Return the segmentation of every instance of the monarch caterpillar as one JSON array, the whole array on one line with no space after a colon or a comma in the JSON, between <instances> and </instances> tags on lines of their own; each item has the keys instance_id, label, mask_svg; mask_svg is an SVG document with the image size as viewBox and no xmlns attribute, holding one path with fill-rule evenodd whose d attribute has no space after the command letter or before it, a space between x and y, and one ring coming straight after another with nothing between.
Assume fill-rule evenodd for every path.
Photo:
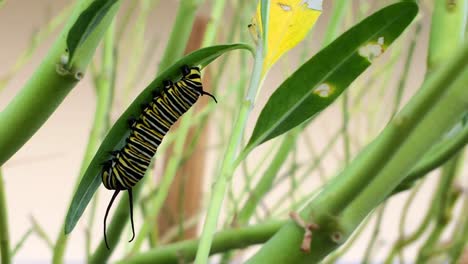
<instances>
[{"instance_id":1,"label":"monarch caterpillar","mask_svg":"<svg viewBox=\"0 0 468 264\"><path fill-rule=\"evenodd\" d=\"M112 158L103 163L102 175L102 182L107 189L115 191L107 207L104 219L104 237L107 249L109 249L106 233L106 222L109 211L115 199L121 190L128 190L129 199L131 226L133 235L129 242L133 240L135 236L133 217L133 202L132 189L138 181L142 179L150 164L151 160L155 154L164 136L170 128L197 100L199 96L206 95L211 97L217 102L214 96L204 91L202 86L200 70L198 67L190 67L186 65L182 67L182 77L178 82L166 81L162 82L164 87L161 92L154 92L152 101L149 104L142 107L142 112L138 118L134 120L129 120L131 131L122 149L110 152Z\"/></svg>"}]
</instances>

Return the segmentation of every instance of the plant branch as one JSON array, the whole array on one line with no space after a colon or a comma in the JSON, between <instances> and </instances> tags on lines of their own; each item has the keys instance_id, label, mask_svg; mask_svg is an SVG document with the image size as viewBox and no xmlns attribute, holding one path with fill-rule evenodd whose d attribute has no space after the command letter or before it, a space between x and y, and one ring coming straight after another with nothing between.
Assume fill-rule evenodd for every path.
<instances>
[{"instance_id":1,"label":"plant branch","mask_svg":"<svg viewBox=\"0 0 468 264\"><path fill-rule=\"evenodd\" d=\"M332 180L324 189L302 212L302 216L306 221L313 222L322 227L314 236L312 244L313 251L306 255L299 251L303 235L303 231L295 223L291 222L284 227L246 263L250 264L278 262L287 263L306 263L320 260L346 240L351 233L359 224L405 177L413 165L430 147L437 140L460 120L462 115L467 109L468 92L465 85L468 80L468 71L466 63L468 59L468 44L454 56L428 78L421 89L377 138L363 150L343 172Z\"/></svg>"},{"instance_id":2,"label":"plant branch","mask_svg":"<svg viewBox=\"0 0 468 264\"><path fill-rule=\"evenodd\" d=\"M268 240L285 222L281 221L272 221L266 223L223 231L221 231L214 235L213 240L213 244L209 253L210 254L214 254L228 251L234 249L244 248L253 245L262 243ZM119 264L128 263L128 264L135 263L148 263L169 264L186 263L194 260L197 249L200 245L200 240L188 240L157 248L149 251L120 261Z\"/></svg>"},{"instance_id":3,"label":"plant branch","mask_svg":"<svg viewBox=\"0 0 468 264\"><path fill-rule=\"evenodd\" d=\"M4 181L2 173L0 167L0 247L1 263L7 264L11 263L10 241L9 232L8 217L7 208L6 195Z\"/></svg>"},{"instance_id":4,"label":"plant branch","mask_svg":"<svg viewBox=\"0 0 468 264\"><path fill-rule=\"evenodd\" d=\"M181 58L183 54L191 32L198 8L202 1L200 0L181 0L180 3L179 8L175 17L176 19L174 24L164 53L159 65L158 72L162 72L180 58Z\"/></svg>"},{"instance_id":5,"label":"plant branch","mask_svg":"<svg viewBox=\"0 0 468 264\"><path fill-rule=\"evenodd\" d=\"M95 76L96 105L96 109L93 123L84 155L77 180L74 189L75 191L84 173L92 159L102 139L109 127L110 121L110 112L112 104L114 86L115 86L116 63L115 58L115 47L114 43L115 33L115 21L110 26L106 33L104 41L104 47L102 57L102 68L100 73ZM53 252L53 263L58 264L63 263L68 240L68 238L63 231L60 231ZM64 230L65 224L65 218L63 224L60 230Z\"/></svg>"},{"instance_id":6,"label":"plant branch","mask_svg":"<svg viewBox=\"0 0 468 264\"><path fill-rule=\"evenodd\" d=\"M262 70L264 59L264 55L262 41L258 41L257 46L253 70L250 84L247 92L247 96L243 103L240 105L241 109L235 122L225 155L221 163L221 171L218 177L215 181L212 188L213 191L204 225L200 243L195 261L196 264L207 264L213 236L215 232L226 190L236 167L238 164L235 159L235 155L238 149L249 115L252 110L256 96L261 86L262 74ZM237 161L242 160L238 157Z\"/></svg>"},{"instance_id":7,"label":"plant branch","mask_svg":"<svg viewBox=\"0 0 468 264\"><path fill-rule=\"evenodd\" d=\"M0 156L0 165L4 164L13 155L28 141L45 122L65 98L71 90L78 82L85 70L93 55L95 50L108 26L111 22L120 5L120 1L112 7L98 26L75 55L73 66L75 73L74 75L62 75L58 73L57 67L63 60L63 56L66 55L66 37L70 28L84 9L89 6L92 0L79 0L64 29L42 63L37 69L30 79L4 110L0 114L0 149L2 149Z\"/></svg>"}]
</instances>

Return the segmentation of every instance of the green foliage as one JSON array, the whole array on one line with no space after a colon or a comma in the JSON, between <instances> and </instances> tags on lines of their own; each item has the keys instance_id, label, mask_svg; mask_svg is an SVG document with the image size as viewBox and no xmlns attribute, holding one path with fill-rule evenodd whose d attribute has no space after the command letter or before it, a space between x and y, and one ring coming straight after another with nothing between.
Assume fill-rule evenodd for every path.
<instances>
[{"instance_id":1,"label":"green foliage","mask_svg":"<svg viewBox=\"0 0 468 264\"><path fill-rule=\"evenodd\" d=\"M68 52L68 65L70 66L74 58L75 52L86 40L89 36L101 22L108 13L110 9L118 0L98 0L91 3L80 15L77 20L70 29L66 40Z\"/></svg>"},{"instance_id":2,"label":"green foliage","mask_svg":"<svg viewBox=\"0 0 468 264\"><path fill-rule=\"evenodd\" d=\"M228 263L236 250L256 244L266 243L247 263L314 263L320 261L348 239L347 244L328 263L336 261L352 244L372 218L371 214L380 204L399 192L407 190L431 171L446 164L433 200L419 228L411 234L404 231L406 214L418 189L414 189L404 208L398 238L387 259L388 264L407 247L422 236L428 237L425 248L419 252L422 263L446 254L456 263L468 238L468 199L464 199L463 211L459 215L452 242L440 247L442 230L454 222L459 193L456 167L463 165L461 151L468 142L468 127L465 122L453 129L467 109L466 94L468 46L459 53L464 37L468 0L440 1L430 4L433 8L427 75L421 88L405 103L414 67L412 52L419 47L421 39L418 34L402 36L418 12L418 4L427 5L429 1L400 1L368 16L371 5L365 1L336 1L323 10L328 13L328 26L321 40L316 33L310 41L329 44L310 59L311 44L304 45L301 60L306 62L295 71L283 70L284 81L267 100L257 120L250 120L257 98L264 96L261 90L266 73L281 55L303 40L320 15L322 10L306 10L306 1L282 0L235 1L229 5L222 1L210 2L211 14L201 43L203 48L182 58L196 21L203 0L181 0L162 58L154 58L159 35L151 43L143 42L153 29L147 18L155 11L158 1L132 1L122 19L113 19L123 0L77 0L73 14L47 57L24 88L0 115L0 164L9 159L40 127L82 77L104 32L109 32L101 51L102 58L95 61L90 70L97 95L95 116L73 197L57 241L53 243L46 232L35 223L16 246L11 247L8 236L8 223L5 186L0 182L0 251L4 263L9 263L31 234L40 238L53 250L53 263L62 264L65 260L67 241L89 202L93 202L87 229L94 230L98 198L96 192L101 185L102 163L110 158L109 151L120 149L129 133L127 119L141 115L141 105L150 101L165 79L179 79L181 65L205 67L223 54L233 50L249 50L255 55L252 62L246 53L241 53L240 59L230 57L209 70L206 88L217 95L219 102L188 113L167 135L158 152L157 166L166 163L156 185L150 169L134 191L136 208L144 220L126 256L119 256L118 263L177 263L181 261L206 264L212 254L224 253L222 263ZM194 149L202 135L209 116L221 142L203 147L216 155L212 182L204 181L211 189L199 196L200 200L210 199L205 215L188 215L184 211L170 216L174 222L170 230L154 229L155 218L167 214L163 206L173 185L179 181L180 202L193 187L177 180L180 171L188 178L191 172L179 169L199 152ZM122 198L113 214L107 233L112 250L108 250L103 241L86 233L88 263L107 263L124 238L128 220L128 201ZM157 66L158 75L123 113L98 147L110 123L110 114L121 96L126 99L150 65ZM341 118L332 118L339 127L332 133L316 117L333 104L344 92ZM227 43L246 41L251 14L254 18L259 39L255 48L245 44L210 46L216 41ZM205 222L200 237L188 241L172 242L193 225L201 224L199 217ZM268 151L257 150L254 170L249 166L247 157L257 146L284 134ZM5 86L32 55L33 48L1 79ZM358 78L393 44L391 59L380 58L375 72L368 72L370 78ZM298 219L277 221L276 217L287 218L287 211L303 208ZM327 177L330 158L341 172L333 178ZM248 122L256 124L247 145L243 140ZM395 62L406 56L405 67L394 72ZM134 66L124 74L120 73L122 60ZM363 20L337 38L343 27L352 24L356 20ZM370 262L376 247L369 247L364 260ZM379 240L379 228L376 228L368 244ZM137 50L137 54L127 61L122 55ZM245 187L239 177L238 166L242 165ZM317 225L310 242L308 226ZM120 33L107 30L111 20ZM126 89L124 95L118 94L122 79ZM362 226L352 240L348 238L358 225ZM396 78L401 81L395 90L390 80ZM309 124L313 124L314 134L304 131ZM427 27L419 20L415 32ZM393 101L389 108L381 106L384 100ZM305 246L311 245L311 253L299 251ZM341 147L342 142L344 157L331 157L334 152L340 156ZM381 210L377 223L388 216ZM280 60L281 66L289 67L289 61ZM315 173L320 175L320 183L315 185ZM148 239L150 250L141 250ZM138 41L125 42L127 35ZM232 21L226 18L227 13L234 15ZM305 147L311 156L302 155ZM367 115L362 125L361 114ZM368 145L377 132L382 132ZM454 156L460 159L455 167ZM188 140L193 131L194 140ZM216 80L209 83L210 75Z\"/></svg>"},{"instance_id":3,"label":"green foliage","mask_svg":"<svg viewBox=\"0 0 468 264\"><path fill-rule=\"evenodd\" d=\"M417 4L410 2L403 2L385 8L374 14L349 30L303 65L286 80L271 96L261 113L246 149L250 150L260 144L284 133L316 115L328 106L361 74L370 66L374 53L377 57L384 50L401 34L414 18L418 10ZM377 48L382 50L373 51Z\"/></svg>"},{"instance_id":4,"label":"green foliage","mask_svg":"<svg viewBox=\"0 0 468 264\"><path fill-rule=\"evenodd\" d=\"M138 116L141 112L141 105L150 101L153 97L153 93L161 90L163 80L171 80L180 76L180 68L184 65L189 65L194 66L198 65L205 66L226 52L238 49L250 50L250 46L243 44L235 44L231 45L221 45L204 48L194 52L181 59L174 64L162 73L150 84L140 94L120 117L107 135L91 162L82 179L74 196L67 215L65 227L65 231L67 234L71 232L84 211L101 182L101 176L102 162L106 161L109 157L109 152L117 149L123 145L129 131L128 120L132 117Z\"/></svg>"}]
</instances>

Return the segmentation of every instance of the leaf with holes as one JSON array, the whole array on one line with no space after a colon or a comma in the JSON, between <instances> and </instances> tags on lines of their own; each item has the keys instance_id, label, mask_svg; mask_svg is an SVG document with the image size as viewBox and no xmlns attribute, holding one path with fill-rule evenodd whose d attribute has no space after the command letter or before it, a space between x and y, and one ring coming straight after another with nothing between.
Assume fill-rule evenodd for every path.
<instances>
[{"instance_id":1,"label":"leaf with holes","mask_svg":"<svg viewBox=\"0 0 468 264\"><path fill-rule=\"evenodd\" d=\"M408 26L414 19L419 9L416 3L408 1L388 6L377 12L350 29L304 64L286 80L279 87L268 100L260 115L248 144L244 152L248 152L260 144L284 133L313 117L328 106L361 74L371 65L373 59L381 55Z\"/></svg>"}]
</instances>

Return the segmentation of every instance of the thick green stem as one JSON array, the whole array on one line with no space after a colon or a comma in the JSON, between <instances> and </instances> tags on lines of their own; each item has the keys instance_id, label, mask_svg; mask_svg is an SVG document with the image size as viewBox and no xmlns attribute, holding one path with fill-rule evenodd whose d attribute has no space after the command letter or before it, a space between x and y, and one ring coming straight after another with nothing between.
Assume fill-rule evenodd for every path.
<instances>
[{"instance_id":1,"label":"thick green stem","mask_svg":"<svg viewBox=\"0 0 468 264\"><path fill-rule=\"evenodd\" d=\"M426 174L442 165L463 148L468 142L468 126L466 123L462 128L456 135L452 135L448 137L435 144L431 149L414 167L402 183L395 189L394 193L405 190L411 187L413 184L415 182L426 175Z\"/></svg>"},{"instance_id":2,"label":"thick green stem","mask_svg":"<svg viewBox=\"0 0 468 264\"><path fill-rule=\"evenodd\" d=\"M95 78L96 102L96 112L95 112L93 124L80 169L79 175L83 175L88 166L109 126L113 92L115 75L115 53L114 46L115 22L110 25L109 29L106 33L102 60L102 72ZM63 263L65 252L67 246L68 238L63 231L61 231L55 245L53 252L53 263L56 264ZM75 190L78 185L80 178L79 176L75 184ZM65 222L64 222L60 230L64 230Z\"/></svg>"},{"instance_id":3,"label":"thick green stem","mask_svg":"<svg viewBox=\"0 0 468 264\"><path fill-rule=\"evenodd\" d=\"M94 30L80 49L75 53L72 67L75 75L62 75L57 72L57 65L61 62L66 50L66 38L69 29L83 10L89 6L92 0L80 0L74 10L67 24L55 43L42 63L33 75L21 90L9 104L0 114L0 146L0 165L5 163L14 153L23 146L36 131L40 128L78 82L85 70L93 55L96 48L117 11L120 5L120 1L112 7L98 26Z\"/></svg>"},{"instance_id":4,"label":"thick green stem","mask_svg":"<svg viewBox=\"0 0 468 264\"><path fill-rule=\"evenodd\" d=\"M1 263L6 264L11 264L10 245L9 229L8 220L6 196L3 176L0 167L0 247Z\"/></svg>"},{"instance_id":5,"label":"thick green stem","mask_svg":"<svg viewBox=\"0 0 468 264\"><path fill-rule=\"evenodd\" d=\"M434 13L432 17L431 32L429 45L428 68L430 70L434 69L446 61L447 56L454 53L454 48L462 46L465 40L465 32L467 28L468 2L467 0L453 0L451 1L435 1Z\"/></svg>"},{"instance_id":6,"label":"thick green stem","mask_svg":"<svg viewBox=\"0 0 468 264\"><path fill-rule=\"evenodd\" d=\"M221 231L214 235L213 244L209 253L214 254L228 251L234 249L238 249L265 242L285 223L281 221L274 221L251 226L222 231ZM200 242L199 240L191 240L175 243L167 246L163 246L118 262L119 264L144 263L173 264L190 262L194 260L195 254Z\"/></svg>"},{"instance_id":7,"label":"thick green stem","mask_svg":"<svg viewBox=\"0 0 468 264\"><path fill-rule=\"evenodd\" d=\"M383 193L389 193L397 184L403 180L406 174L425 152L451 128L460 120L464 112L468 110L468 102L464 99L468 98L468 94L465 85L468 80L468 72L466 64L463 72L453 76L459 76L451 87L447 89L447 93L442 95L439 100L428 100L435 102L427 114L422 114L427 117L420 121L418 126L414 130L407 140L394 155L375 179L367 187L349 206L343 213L343 217L348 222L345 224L352 228L358 224L367 214L371 210L385 198L380 195ZM396 125L401 129L405 129L405 113L408 117L412 113L408 111L397 117L396 122L404 122ZM433 128L436 122L438 128ZM440 89L447 86L440 86ZM368 200L373 198L373 202ZM380 197L380 200L375 198Z\"/></svg>"},{"instance_id":8,"label":"thick green stem","mask_svg":"<svg viewBox=\"0 0 468 264\"><path fill-rule=\"evenodd\" d=\"M256 52L253 71L251 80L245 101L239 106L241 107L230 138L227 149L224 156L221 167L221 172L215 181L212 188L213 192L209 205L206 219L204 225L200 245L197 251L197 255L195 261L196 264L203 264L208 263L208 259L213 237L217 226L218 220L227 186L230 181L236 167L235 156L239 146L249 115L252 110L255 100L257 94L261 85L262 75L262 68L264 59L262 42L259 41Z\"/></svg>"},{"instance_id":9,"label":"thick green stem","mask_svg":"<svg viewBox=\"0 0 468 264\"><path fill-rule=\"evenodd\" d=\"M181 58L183 54L191 32L198 8L202 1L200 0L181 0L179 8L175 17L176 19L173 27L163 56L161 60L159 65L158 72L162 72L180 58Z\"/></svg>"},{"instance_id":10,"label":"thick green stem","mask_svg":"<svg viewBox=\"0 0 468 264\"><path fill-rule=\"evenodd\" d=\"M313 221L321 226L320 230L314 233L314 238L311 246L314 250L309 254L300 253L299 249L304 231L293 222L286 225L254 256L246 263L270 263L274 261L284 263L308 263L320 260L344 241L356 227L405 177L413 165L431 146L436 141L459 121L462 115L468 108L466 84L468 77L466 62L468 61L468 44L429 78L420 90L379 136L376 140L369 145L350 165L347 169L328 184L317 198L312 201L301 214L308 221Z\"/></svg>"}]
</instances>

